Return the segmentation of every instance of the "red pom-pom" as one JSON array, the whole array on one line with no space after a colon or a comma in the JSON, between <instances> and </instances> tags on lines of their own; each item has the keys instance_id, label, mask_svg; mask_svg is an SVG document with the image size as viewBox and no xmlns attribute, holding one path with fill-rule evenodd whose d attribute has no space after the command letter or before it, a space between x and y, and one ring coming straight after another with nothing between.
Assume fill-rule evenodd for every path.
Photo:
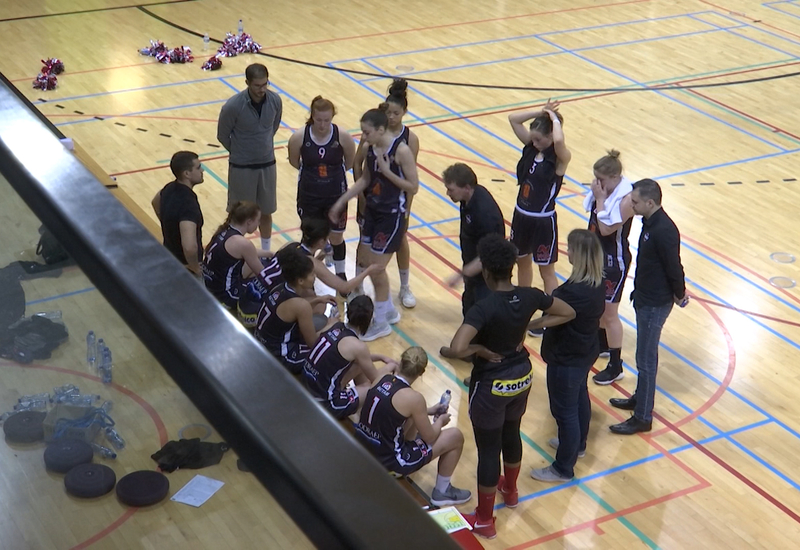
<instances>
[{"instance_id":1,"label":"red pom-pom","mask_svg":"<svg viewBox=\"0 0 800 550\"><path fill-rule=\"evenodd\" d=\"M33 82L33 89L52 90L56 88L57 84L57 77L53 74L48 74L40 73Z\"/></svg>"},{"instance_id":2,"label":"red pom-pom","mask_svg":"<svg viewBox=\"0 0 800 550\"><path fill-rule=\"evenodd\" d=\"M150 40L150 46L143 48L139 50L140 54L145 56L158 57L158 55L167 52L167 47L160 41Z\"/></svg>"},{"instance_id":3,"label":"red pom-pom","mask_svg":"<svg viewBox=\"0 0 800 550\"><path fill-rule=\"evenodd\" d=\"M41 60L44 65L41 72L44 74L53 74L58 75L64 72L65 68L63 62L56 58L51 58L47 60Z\"/></svg>"},{"instance_id":4,"label":"red pom-pom","mask_svg":"<svg viewBox=\"0 0 800 550\"><path fill-rule=\"evenodd\" d=\"M169 53L169 63L183 63L192 62L194 58L189 47L182 46L173 49Z\"/></svg>"},{"instance_id":5,"label":"red pom-pom","mask_svg":"<svg viewBox=\"0 0 800 550\"><path fill-rule=\"evenodd\" d=\"M227 33L224 41L218 50L217 55L221 57L233 57L243 53L256 53L262 48L261 45L254 41L251 36L246 33L235 35L231 33Z\"/></svg>"},{"instance_id":6,"label":"red pom-pom","mask_svg":"<svg viewBox=\"0 0 800 550\"><path fill-rule=\"evenodd\" d=\"M211 70L211 71L220 69L222 66L222 61L218 56L213 56L206 61L202 66L202 70Z\"/></svg>"}]
</instances>

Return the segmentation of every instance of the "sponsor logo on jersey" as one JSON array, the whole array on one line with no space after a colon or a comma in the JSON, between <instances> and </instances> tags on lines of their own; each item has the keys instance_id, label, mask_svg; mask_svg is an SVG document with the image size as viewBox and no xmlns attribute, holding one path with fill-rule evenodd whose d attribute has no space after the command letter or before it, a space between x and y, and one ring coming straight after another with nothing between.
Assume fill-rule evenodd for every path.
<instances>
[{"instance_id":1,"label":"sponsor logo on jersey","mask_svg":"<svg viewBox=\"0 0 800 550\"><path fill-rule=\"evenodd\" d=\"M649 239L649 232L645 232L647 233L644 233L643 238L644 241L648 241Z\"/></svg>"},{"instance_id":2,"label":"sponsor logo on jersey","mask_svg":"<svg viewBox=\"0 0 800 550\"><path fill-rule=\"evenodd\" d=\"M390 382L386 382L381 385L381 386L384 390L388 392L390 390L391 390L392 385Z\"/></svg>"},{"instance_id":3,"label":"sponsor logo on jersey","mask_svg":"<svg viewBox=\"0 0 800 550\"><path fill-rule=\"evenodd\" d=\"M334 338L338 337L341 331L340 329L334 329L331 333L333 338Z\"/></svg>"},{"instance_id":4,"label":"sponsor logo on jersey","mask_svg":"<svg viewBox=\"0 0 800 550\"><path fill-rule=\"evenodd\" d=\"M532 371L525 376L514 380L509 380L495 379L492 384L492 394L503 397L510 397L518 395L529 389L532 383Z\"/></svg>"},{"instance_id":5,"label":"sponsor logo on jersey","mask_svg":"<svg viewBox=\"0 0 800 550\"><path fill-rule=\"evenodd\" d=\"M467 214L465 218L467 224L471 224L472 223L472 219L470 214Z\"/></svg>"}]
</instances>

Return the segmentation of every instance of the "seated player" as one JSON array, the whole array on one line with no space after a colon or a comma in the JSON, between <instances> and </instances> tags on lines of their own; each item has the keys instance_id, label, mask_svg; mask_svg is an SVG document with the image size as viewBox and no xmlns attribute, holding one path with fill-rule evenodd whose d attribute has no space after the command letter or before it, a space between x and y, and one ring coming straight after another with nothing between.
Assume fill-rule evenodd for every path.
<instances>
[{"instance_id":1,"label":"seated player","mask_svg":"<svg viewBox=\"0 0 800 550\"><path fill-rule=\"evenodd\" d=\"M395 372L398 364L384 355L371 354L366 344L361 341L358 336L365 333L371 322L374 307L371 298L367 296L358 296L349 303L347 311L348 323L337 322L329 329L321 334L306 360L303 373L306 386L315 398L339 420L357 413L360 409L364 397L372 384L384 375ZM373 361L383 361L387 366L379 370L375 368ZM356 383L355 389L348 386L352 380Z\"/></svg>"},{"instance_id":2,"label":"seated player","mask_svg":"<svg viewBox=\"0 0 800 550\"><path fill-rule=\"evenodd\" d=\"M285 282L281 268L281 258L289 254L296 253L299 245L298 243L288 243L275 253L274 257L262 260L263 269L252 278L246 281L239 295L238 310L239 319L246 328L252 329L256 326L258 314L270 290Z\"/></svg>"},{"instance_id":3,"label":"seated player","mask_svg":"<svg viewBox=\"0 0 800 550\"><path fill-rule=\"evenodd\" d=\"M385 375L367 392L361 412L360 421L356 426L355 435L389 471L402 475L408 475L420 469L433 459L439 457L436 484L431 497L432 504L439 506L462 504L472 499L470 491L451 486L450 480L462 453L464 441L463 433L458 428L442 429L450 422L450 414L439 404L427 408L423 395L409 386L424 373L428 361L426 352L421 347L411 347L402 354L401 361L396 373ZM433 424L429 421L428 415L435 415Z\"/></svg>"},{"instance_id":4,"label":"seated player","mask_svg":"<svg viewBox=\"0 0 800 550\"><path fill-rule=\"evenodd\" d=\"M309 300L302 297L300 293L306 293L313 289L315 279L313 260L295 249L281 257L281 270L285 282L272 289L264 302L258 316L254 335L274 357L283 363L289 371L296 375L300 373L307 357L319 334L315 331L312 308L318 303L336 303L332 296L322 296ZM336 322L337 318L331 318L321 331L326 330Z\"/></svg>"}]
</instances>

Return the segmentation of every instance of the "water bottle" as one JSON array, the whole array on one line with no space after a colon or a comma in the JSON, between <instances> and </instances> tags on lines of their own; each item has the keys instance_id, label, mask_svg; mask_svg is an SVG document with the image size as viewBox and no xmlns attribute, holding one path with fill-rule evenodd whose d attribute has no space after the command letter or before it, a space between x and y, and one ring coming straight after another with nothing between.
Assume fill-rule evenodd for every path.
<instances>
[{"instance_id":1,"label":"water bottle","mask_svg":"<svg viewBox=\"0 0 800 550\"><path fill-rule=\"evenodd\" d=\"M97 345L95 333L93 331L89 331L86 338L87 344L87 362L90 368L94 368L96 363L97 351L98 345Z\"/></svg>"},{"instance_id":2,"label":"water bottle","mask_svg":"<svg viewBox=\"0 0 800 550\"><path fill-rule=\"evenodd\" d=\"M210 38L207 32L203 37L203 51L207 51L209 47L210 39Z\"/></svg>"},{"instance_id":3,"label":"water bottle","mask_svg":"<svg viewBox=\"0 0 800 550\"><path fill-rule=\"evenodd\" d=\"M113 402L109 400L107 400L103 402L103 403L99 408L104 411L107 415L110 414L111 411L113 407Z\"/></svg>"},{"instance_id":4,"label":"water bottle","mask_svg":"<svg viewBox=\"0 0 800 550\"><path fill-rule=\"evenodd\" d=\"M102 361L100 366L100 370L99 374L104 384L112 384L112 355L110 349L106 348L103 351L103 356Z\"/></svg>"},{"instance_id":5,"label":"water bottle","mask_svg":"<svg viewBox=\"0 0 800 550\"><path fill-rule=\"evenodd\" d=\"M104 458L114 459L117 457L116 453L112 450L104 446L100 445L96 443L90 443L95 453L98 454Z\"/></svg>"},{"instance_id":6,"label":"water bottle","mask_svg":"<svg viewBox=\"0 0 800 550\"><path fill-rule=\"evenodd\" d=\"M37 400L41 400L50 401L50 394L45 392L45 393L34 394L30 395L24 395L18 399L18 403L22 403L28 401Z\"/></svg>"},{"instance_id":7,"label":"water bottle","mask_svg":"<svg viewBox=\"0 0 800 550\"><path fill-rule=\"evenodd\" d=\"M105 427L105 436L108 441L114 448L118 450L122 450L125 445L125 441L119 435L114 428L110 427Z\"/></svg>"},{"instance_id":8,"label":"water bottle","mask_svg":"<svg viewBox=\"0 0 800 550\"><path fill-rule=\"evenodd\" d=\"M324 248L325 258L325 263L326 267L331 267L334 265L333 254L333 249L331 244L327 243Z\"/></svg>"},{"instance_id":9,"label":"water bottle","mask_svg":"<svg viewBox=\"0 0 800 550\"><path fill-rule=\"evenodd\" d=\"M244 31L243 25L243 21L241 18L238 23L238 35L242 35Z\"/></svg>"},{"instance_id":10,"label":"water bottle","mask_svg":"<svg viewBox=\"0 0 800 550\"><path fill-rule=\"evenodd\" d=\"M101 397L93 394L91 395L70 395L65 397L61 402L62 403L71 405L89 407L93 406L95 402Z\"/></svg>"},{"instance_id":11,"label":"water bottle","mask_svg":"<svg viewBox=\"0 0 800 550\"><path fill-rule=\"evenodd\" d=\"M37 399L33 400L21 402L14 405L14 411L21 411L25 410L30 411L46 411L47 407L48 401L43 399Z\"/></svg>"},{"instance_id":12,"label":"water bottle","mask_svg":"<svg viewBox=\"0 0 800 550\"><path fill-rule=\"evenodd\" d=\"M39 317L47 319L53 321L62 321L62 313L59 309L55 311L45 312L39 312L32 315L32 317Z\"/></svg>"},{"instance_id":13,"label":"water bottle","mask_svg":"<svg viewBox=\"0 0 800 550\"><path fill-rule=\"evenodd\" d=\"M96 349L96 355L98 362L102 357L102 353L104 349L107 349L105 345L104 341L101 337L97 340Z\"/></svg>"},{"instance_id":14,"label":"water bottle","mask_svg":"<svg viewBox=\"0 0 800 550\"><path fill-rule=\"evenodd\" d=\"M446 390L442 395L440 399L438 408L441 412L435 415L434 416L434 421L439 417L446 412L449 407L450 402L452 397L451 390Z\"/></svg>"}]
</instances>

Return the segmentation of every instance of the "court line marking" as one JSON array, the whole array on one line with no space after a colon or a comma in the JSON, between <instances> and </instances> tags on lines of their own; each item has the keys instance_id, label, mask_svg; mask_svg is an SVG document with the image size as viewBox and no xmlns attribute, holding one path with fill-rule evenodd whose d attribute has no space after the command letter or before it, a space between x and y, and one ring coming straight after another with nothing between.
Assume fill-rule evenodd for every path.
<instances>
[{"instance_id":1,"label":"court line marking","mask_svg":"<svg viewBox=\"0 0 800 550\"><path fill-rule=\"evenodd\" d=\"M23 16L10 18L0 19L0 23L54 17L58 16L79 15L84 14L119 10L143 7L176 4L197 1L195 0L166 0L158 2L152 3L110 7L89 9L85 10L80 10L69 12L65 12L42 14Z\"/></svg>"},{"instance_id":2,"label":"court line marking","mask_svg":"<svg viewBox=\"0 0 800 550\"><path fill-rule=\"evenodd\" d=\"M25 303L26 307L38 304L60 299L96 290L95 286L82 289L68 292L44 298L33 300Z\"/></svg>"}]
</instances>

